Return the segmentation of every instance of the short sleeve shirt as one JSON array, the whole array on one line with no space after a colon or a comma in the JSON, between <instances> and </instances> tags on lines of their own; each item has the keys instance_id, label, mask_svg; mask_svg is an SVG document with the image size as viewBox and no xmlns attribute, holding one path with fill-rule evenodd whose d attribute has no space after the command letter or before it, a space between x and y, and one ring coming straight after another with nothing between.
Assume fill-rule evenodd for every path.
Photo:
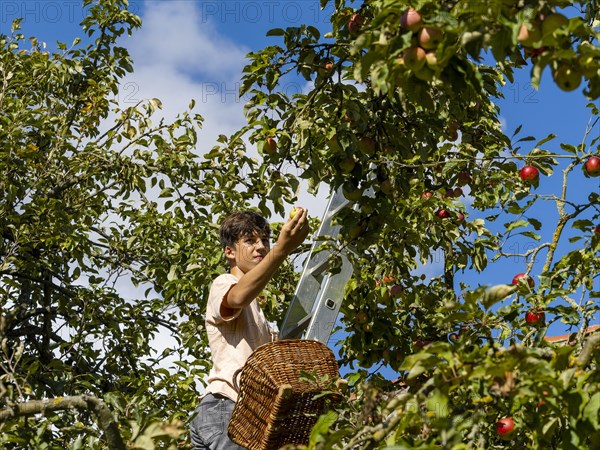
<instances>
[{"instance_id":1,"label":"short sleeve shirt","mask_svg":"<svg viewBox=\"0 0 600 450\"><path fill-rule=\"evenodd\" d=\"M207 392L221 394L235 401L237 400L237 393L234 386L233 377L239 375L238 369L242 368L248 358L256 348L272 340L270 327L256 299L244 308L235 310L234 317L222 318L220 311L222 302L230 290L239 281L234 275L227 273L217 277L210 288L205 322L213 365L208 377Z\"/></svg>"}]
</instances>

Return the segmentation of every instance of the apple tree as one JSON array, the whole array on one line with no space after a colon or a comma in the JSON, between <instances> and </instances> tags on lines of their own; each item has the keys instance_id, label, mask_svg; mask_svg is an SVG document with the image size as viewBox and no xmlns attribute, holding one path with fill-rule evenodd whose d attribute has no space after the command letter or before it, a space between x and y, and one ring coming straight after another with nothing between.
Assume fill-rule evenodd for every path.
<instances>
[{"instance_id":1,"label":"apple tree","mask_svg":"<svg viewBox=\"0 0 600 450\"><path fill-rule=\"evenodd\" d=\"M81 38L51 50L40 40L24 36L18 19L7 34L0 34L0 361L0 447L7 449L80 448L142 449L171 448L185 440L185 421L196 406L200 384L208 372L207 340L203 329L203 306L211 279L225 270L218 242L216 220L221 214L249 205L251 180L240 174L254 173L252 160L243 155L241 140L225 149L210 151L202 161L196 151L202 118L192 112L193 105L171 122L156 118L162 103L154 98L123 108L119 103L119 81L133 69L131 57L118 41L141 25L141 19L128 11L126 0L86 0ZM283 294L272 290L271 297Z\"/></svg>"},{"instance_id":2,"label":"apple tree","mask_svg":"<svg viewBox=\"0 0 600 450\"><path fill-rule=\"evenodd\" d=\"M293 202L302 181L314 192L322 186L342 191L351 204L336 216L342 228L340 246L348 247L355 269L344 298L340 358L347 363L353 400L321 419L311 441L310 448L551 448L588 449L600 445L598 372L599 336L586 331L598 318L600 236L596 231L600 216L597 170L593 166L599 152L598 105L589 103L590 124L579 142L558 142L560 136L529 136L521 133L526 124L507 134L502 128L497 100L503 98L505 85L524 70L535 88L547 76L561 89L596 101L600 94L600 57L597 1L416 1L412 3L382 0L355 2L321 0L321 6L333 8L330 27L326 33L311 24L270 31L274 44L250 54L243 81L248 126L241 130L263 155L259 170L265 182L255 188L263 209L283 212L286 202ZM493 285L469 283L467 275L492 269L519 260L521 276ZM562 324L572 331L569 345L557 346L544 339L551 324ZM305 78L308 92L287 96L284 88L286 80ZM442 254L442 270L431 276L418 269ZM399 375L394 384L377 373L385 364ZM525 250L512 251L507 243L516 238L526 241ZM589 178L585 191L567 188L585 176Z\"/></svg>"}]
</instances>

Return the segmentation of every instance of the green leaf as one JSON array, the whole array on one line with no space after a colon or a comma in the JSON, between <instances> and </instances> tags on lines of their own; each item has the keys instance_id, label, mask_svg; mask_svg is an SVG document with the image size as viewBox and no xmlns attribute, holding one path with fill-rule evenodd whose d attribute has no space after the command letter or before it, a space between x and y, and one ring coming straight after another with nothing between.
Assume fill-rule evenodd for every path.
<instances>
[{"instance_id":1,"label":"green leaf","mask_svg":"<svg viewBox=\"0 0 600 450\"><path fill-rule=\"evenodd\" d=\"M318 442L323 439L322 437L326 435L332 427L338 418L338 414L334 411L329 411L326 413L321 415L313 427L310 434L309 443L309 448L315 448Z\"/></svg>"},{"instance_id":2,"label":"green leaf","mask_svg":"<svg viewBox=\"0 0 600 450\"><path fill-rule=\"evenodd\" d=\"M599 431L600 427L598 415L600 410L600 392L595 392L589 400L585 406L582 413L582 418L589 421L593 425L594 430Z\"/></svg>"},{"instance_id":3,"label":"green leaf","mask_svg":"<svg viewBox=\"0 0 600 450\"><path fill-rule=\"evenodd\" d=\"M267 31L266 36L281 36L285 35L285 30L284 30L280 28L275 28Z\"/></svg>"},{"instance_id":4,"label":"green leaf","mask_svg":"<svg viewBox=\"0 0 600 450\"><path fill-rule=\"evenodd\" d=\"M517 228L521 227L525 227L529 225L529 221L521 219L505 224L504 225L507 230L507 231L511 231Z\"/></svg>"}]
</instances>

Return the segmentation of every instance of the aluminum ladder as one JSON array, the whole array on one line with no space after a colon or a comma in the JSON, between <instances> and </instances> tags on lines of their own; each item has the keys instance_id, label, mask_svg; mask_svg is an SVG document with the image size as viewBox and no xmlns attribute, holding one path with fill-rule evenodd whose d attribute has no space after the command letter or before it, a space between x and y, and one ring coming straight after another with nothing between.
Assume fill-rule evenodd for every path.
<instances>
[{"instance_id":1,"label":"aluminum ladder","mask_svg":"<svg viewBox=\"0 0 600 450\"><path fill-rule=\"evenodd\" d=\"M330 196L328 205L306 261L298 284L281 326L279 335L279 339L307 339L316 340L326 345L330 337L340 309L344 294L345 286L352 276L353 268L347 256L348 248L317 250L326 241L336 241L341 227L333 223L337 213L352 202L344 198L341 187ZM329 269L335 262L337 270L333 274ZM339 256L339 263L335 261Z\"/></svg>"}]
</instances>

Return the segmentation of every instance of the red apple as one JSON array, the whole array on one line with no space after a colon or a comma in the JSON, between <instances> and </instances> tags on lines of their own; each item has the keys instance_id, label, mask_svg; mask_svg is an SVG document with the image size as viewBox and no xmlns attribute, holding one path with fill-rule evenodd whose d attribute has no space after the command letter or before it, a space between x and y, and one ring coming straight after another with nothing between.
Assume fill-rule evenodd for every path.
<instances>
[{"instance_id":1,"label":"red apple","mask_svg":"<svg viewBox=\"0 0 600 450\"><path fill-rule=\"evenodd\" d=\"M441 209L436 212L436 216L441 217L439 218L445 219L450 217L450 213L446 210L445 209Z\"/></svg>"},{"instance_id":2,"label":"red apple","mask_svg":"<svg viewBox=\"0 0 600 450\"><path fill-rule=\"evenodd\" d=\"M463 186L470 183L471 181L471 177L469 173L465 171L462 171L458 174L457 179L459 186Z\"/></svg>"},{"instance_id":3,"label":"red apple","mask_svg":"<svg viewBox=\"0 0 600 450\"><path fill-rule=\"evenodd\" d=\"M458 223L462 223L464 221L465 217L463 213L459 211L457 214L457 221Z\"/></svg>"},{"instance_id":4,"label":"red apple","mask_svg":"<svg viewBox=\"0 0 600 450\"><path fill-rule=\"evenodd\" d=\"M402 286L398 284L393 284L390 289L390 293L393 297L397 297L401 296L404 292L404 290Z\"/></svg>"},{"instance_id":5,"label":"red apple","mask_svg":"<svg viewBox=\"0 0 600 450\"><path fill-rule=\"evenodd\" d=\"M411 47L404 52L403 57L403 61L405 66L409 69L415 71L422 69L425 64L426 60L426 53L424 49L420 47Z\"/></svg>"},{"instance_id":6,"label":"red apple","mask_svg":"<svg viewBox=\"0 0 600 450\"><path fill-rule=\"evenodd\" d=\"M427 191L423 193L421 197L422 200L426 200L430 199L433 195L432 192L428 191Z\"/></svg>"},{"instance_id":7,"label":"red apple","mask_svg":"<svg viewBox=\"0 0 600 450\"><path fill-rule=\"evenodd\" d=\"M268 137L265 141L263 148L264 153L271 155L275 154L277 150L277 142L274 138L270 137Z\"/></svg>"},{"instance_id":8,"label":"red apple","mask_svg":"<svg viewBox=\"0 0 600 450\"><path fill-rule=\"evenodd\" d=\"M527 282L530 288L533 288L535 284L534 280L529 276L524 273L519 273L513 277L512 282L513 285L517 285L522 282Z\"/></svg>"},{"instance_id":9,"label":"red apple","mask_svg":"<svg viewBox=\"0 0 600 450\"><path fill-rule=\"evenodd\" d=\"M544 324L545 320L545 314L543 311L533 310L532 311L528 311L525 316L525 320L527 324L532 326L536 326Z\"/></svg>"},{"instance_id":10,"label":"red apple","mask_svg":"<svg viewBox=\"0 0 600 450\"><path fill-rule=\"evenodd\" d=\"M496 424L496 428L497 434L501 436L505 436L513 432L514 428L515 428L515 424L512 418L508 417L499 420Z\"/></svg>"},{"instance_id":11,"label":"red apple","mask_svg":"<svg viewBox=\"0 0 600 450\"><path fill-rule=\"evenodd\" d=\"M421 28L418 34L418 40L420 47L426 50L430 50L436 48L442 40L443 35L442 31L436 28L429 27Z\"/></svg>"},{"instance_id":12,"label":"red apple","mask_svg":"<svg viewBox=\"0 0 600 450\"><path fill-rule=\"evenodd\" d=\"M594 229L594 233L599 234L600 232L600 225L597 225Z\"/></svg>"},{"instance_id":13,"label":"red apple","mask_svg":"<svg viewBox=\"0 0 600 450\"><path fill-rule=\"evenodd\" d=\"M594 156L590 157L590 159L589 157L584 166L586 172L588 176L595 177L600 176L600 157Z\"/></svg>"},{"instance_id":14,"label":"red apple","mask_svg":"<svg viewBox=\"0 0 600 450\"><path fill-rule=\"evenodd\" d=\"M414 9L411 6L408 10L403 13L400 20L402 28L408 30L412 32L416 32L421 28L422 22L422 18L419 12Z\"/></svg>"},{"instance_id":15,"label":"red apple","mask_svg":"<svg viewBox=\"0 0 600 450\"><path fill-rule=\"evenodd\" d=\"M360 33L361 28L364 22L364 18L362 15L358 14L353 14L348 22L348 29L351 35L355 36Z\"/></svg>"},{"instance_id":16,"label":"red apple","mask_svg":"<svg viewBox=\"0 0 600 450\"><path fill-rule=\"evenodd\" d=\"M457 342L459 339L459 334L454 332L455 333L452 333L448 336L449 340L453 342Z\"/></svg>"},{"instance_id":17,"label":"red apple","mask_svg":"<svg viewBox=\"0 0 600 450\"><path fill-rule=\"evenodd\" d=\"M527 183L533 183L539 180L539 173L538 169L532 166L528 165L526 165L521 169L519 173L522 180Z\"/></svg>"}]
</instances>

